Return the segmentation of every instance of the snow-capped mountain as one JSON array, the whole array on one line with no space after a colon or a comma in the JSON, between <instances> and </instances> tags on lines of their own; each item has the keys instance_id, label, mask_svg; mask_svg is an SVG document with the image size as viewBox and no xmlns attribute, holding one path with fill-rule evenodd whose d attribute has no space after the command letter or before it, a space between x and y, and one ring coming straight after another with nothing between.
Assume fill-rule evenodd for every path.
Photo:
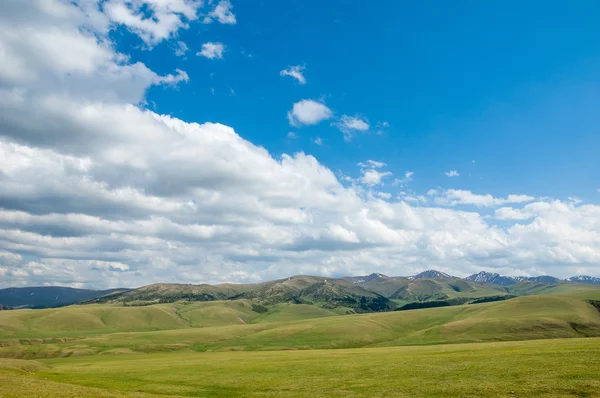
<instances>
[{"instance_id":1,"label":"snow-capped mountain","mask_svg":"<svg viewBox=\"0 0 600 398\"><path fill-rule=\"evenodd\" d=\"M345 279L352 282L356 284L361 284L369 282L375 280L383 278L387 278L389 277L385 275L380 273L372 273L372 274L365 276L361 276L347 277L343 278Z\"/></svg>"},{"instance_id":2,"label":"snow-capped mountain","mask_svg":"<svg viewBox=\"0 0 600 398\"><path fill-rule=\"evenodd\" d=\"M560 279L552 276L547 275L543 275L541 276L531 277L519 278L517 279L540 283L549 284L557 283L561 281Z\"/></svg>"},{"instance_id":3,"label":"snow-capped mountain","mask_svg":"<svg viewBox=\"0 0 600 398\"><path fill-rule=\"evenodd\" d=\"M563 282L565 281L592 284L600 284L600 278L588 276L575 276L563 280L552 276L546 275L531 277L527 277L523 276L515 277L502 276L497 273L492 273L483 271L470 276L464 279L478 283L485 283L508 286L524 281L547 284L553 284Z\"/></svg>"},{"instance_id":4,"label":"snow-capped mountain","mask_svg":"<svg viewBox=\"0 0 600 398\"><path fill-rule=\"evenodd\" d=\"M483 271L476 274L474 274L464 279L478 283L484 283L495 284L499 285L506 286L512 285L518 283L519 279L515 278L503 276L497 273L492 273Z\"/></svg>"},{"instance_id":5,"label":"snow-capped mountain","mask_svg":"<svg viewBox=\"0 0 600 398\"><path fill-rule=\"evenodd\" d=\"M578 276L574 276L567 279L567 281L574 282L590 284L600 284L600 278L598 277L594 277L582 275Z\"/></svg>"},{"instance_id":6,"label":"snow-capped mountain","mask_svg":"<svg viewBox=\"0 0 600 398\"><path fill-rule=\"evenodd\" d=\"M600 277L584 276L574 276L569 278L563 279L548 275L535 276L531 277L523 276L514 277L501 275L497 273L483 271L469 276L463 279L464 280L481 284L492 284L502 286L511 286L523 281L528 282L547 284L554 284L564 282L571 282L591 284L596 284L600 285ZM451 279L455 277L441 271L430 269L413 276L403 277L406 279ZM361 276L344 277L345 279L359 285L387 278L389 279L390 277L380 273L373 273L369 275ZM392 279L397 278L401 277L393 277Z\"/></svg>"},{"instance_id":7,"label":"snow-capped mountain","mask_svg":"<svg viewBox=\"0 0 600 398\"><path fill-rule=\"evenodd\" d=\"M422 272L410 278L413 279L448 279L453 278L452 276L442 272L435 270L429 270Z\"/></svg>"}]
</instances>

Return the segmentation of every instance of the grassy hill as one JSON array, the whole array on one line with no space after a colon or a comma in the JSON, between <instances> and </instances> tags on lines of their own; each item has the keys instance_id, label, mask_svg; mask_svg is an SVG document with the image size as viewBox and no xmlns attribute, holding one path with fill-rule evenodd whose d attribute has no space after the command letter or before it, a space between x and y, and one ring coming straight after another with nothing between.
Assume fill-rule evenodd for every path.
<instances>
[{"instance_id":1,"label":"grassy hill","mask_svg":"<svg viewBox=\"0 0 600 398\"><path fill-rule=\"evenodd\" d=\"M224 284L220 285L199 285L159 284L151 285L118 294L106 296L90 301L94 303L120 303L128 305L145 305L161 303L170 303L183 300L192 301L208 301L250 299L261 305L272 305L283 303L309 304L330 309L336 309L341 313L381 311L395 309L395 303L377 293L370 291L343 279L328 279L323 277L305 276L295 276L290 278L249 285Z\"/></svg>"},{"instance_id":2,"label":"grassy hill","mask_svg":"<svg viewBox=\"0 0 600 398\"><path fill-rule=\"evenodd\" d=\"M28 318L29 314L43 311L11 311L24 314L19 325L13 319L13 329L7 330L5 321L1 315L3 327L0 357L23 358L41 358L63 356L91 355L101 353L139 353L186 350L201 351L345 348L533 339L600 336L600 314L596 308L580 298L561 295L542 295L522 297L500 302L406 311L333 316L332 312L313 306L289 304L280 305L261 313L252 309L253 302L228 301L217 303L167 304L145 307L80 306L53 310L58 312L47 316ZM76 329L65 330L65 325L75 325Z\"/></svg>"},{"instance_id":3,"label":"grassy hill","mask_svg":"<svg viewBox=\"0 0 600 398\"><path fill-rule=\"evenodd\" d=\"M142 306L129 306L122 303L80 305L53 309L0 311L0 396L12 397L31 396L106 396L156 397L161 396L415 396L441 397L452 396L594 396L600 387L597 377L600 366L600 311L587 300L600 300L600 288L562 285L555 288L562 293L531 295L503 301L426 309L342 315L318 305L286 302L266 305L255 298L199 302L182 301ZM332 291L359 292L343 285L328 285L322 280L298 289L316 301Z\"/></svg>"}]
</instances>

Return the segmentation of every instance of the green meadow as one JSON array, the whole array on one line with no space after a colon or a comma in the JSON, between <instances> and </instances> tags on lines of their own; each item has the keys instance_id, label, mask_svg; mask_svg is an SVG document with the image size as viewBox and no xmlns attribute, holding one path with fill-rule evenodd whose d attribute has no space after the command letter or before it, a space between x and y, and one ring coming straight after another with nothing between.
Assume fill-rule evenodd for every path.
<instances>
[{"instance_id":1,"label":"green meadow","mask_svg":"<svg viewBox=\"0 0 600 398\"><path fill-rule=\"evenodd\" d=\"M329 350L236 352L183 352L151 354L76 357L38 361L0 360L0 395L7 397L40 396L79 397L84 396L159 396L264 397L275 396L334 397L338 396L405 397L596 397L600 390L600 338L469 344Z\"/></svg>"},{"instance_id":2,"label":"green meadow","mask_svg":"<svg viewBox=\"0 0 600 398\"><path fill-rule=\"evenodd\" d=\"M344 315L314 305L282 303L265 307L246 299L208 302L180 302L142 306L93 304L41 310L0 311L0 396L304 396L483 397L525 397L600 396L600 312L589 300L600 300L600 289L581 288L562 294L542 294L495 302L414 310Z\"/></svg>"}]
</instances>

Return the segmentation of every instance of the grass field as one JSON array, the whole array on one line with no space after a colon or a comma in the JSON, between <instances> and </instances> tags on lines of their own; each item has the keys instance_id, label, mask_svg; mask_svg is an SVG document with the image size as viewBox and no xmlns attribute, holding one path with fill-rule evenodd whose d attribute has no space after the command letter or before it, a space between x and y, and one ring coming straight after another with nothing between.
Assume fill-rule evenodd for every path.
<instances>
[{"instance_id":1,"label":"grass field","mask_svg":"<svg viewBox=\"0 0 600 398\"><path fill-rule=\"evenodd\" d=\"M231 397L254 396L294 396L317 397L324 396L419 397L595 397L600 391L600 338L534 341L407 347L296 351L196 353L184 352L127 356L101 356L33 361L3 360L0 364L0 395L8 397L35 396L180 396L214 396Z\"/></svg>"},{"instance_id":2,"label":"grass field","mask_svg":"<svg viewBox=\"0 0 600 398\"><path fill-rule=\"evenodd\" d=\"M87 305L44 310L0 311L0 396L372 396L478 397L483 396L525 397L600 396L600 311L585 300L599 299L598 290L581 288L562 294L545 294L489 303L393 312L341 315L320 307L301 304L281 304L265 307L246 300L162 304L149 306Z\"/></svg>"}]
</instances>

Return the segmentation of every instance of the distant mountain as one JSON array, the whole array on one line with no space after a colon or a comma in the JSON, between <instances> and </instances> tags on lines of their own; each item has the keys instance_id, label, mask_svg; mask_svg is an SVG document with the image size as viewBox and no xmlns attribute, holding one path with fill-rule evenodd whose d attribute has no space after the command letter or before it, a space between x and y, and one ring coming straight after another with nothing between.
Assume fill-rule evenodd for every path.
<instances>
[{"instance_id":1,"label":"distant mountain","mask_svg":"<svg viewBox=\"0 0 600 398\"><path fill-rule=\"evenodd\" d=\"M595 284L600 285L600 278L588 276L580 275L581 276L576 276L568 278L567 280L571 282L583 283L590 284Z\"/></svg>"},{"instance_id":2,"label":"distant mountain","mask_svg":"<svg viewBox=\"0 0 600 398\"><path fill-rule=\"evenodd\" d=\"M453 278L452 276L442 272L435 270L428 270L423 272L422 272L412 277L412 279L449 279Z\"/></svg>"},{"instance_id":3,"label":"distant mountain","mask_svg":"<svg viewBox=\"0 0 600 398\"><path fill-rule=\"evenodd\" d=\"M600 284L600 278L596 278L583 276L581 277L573 277L563 280L552 276L546 275L531 277L526 277L522 276L518 277L512 277L502 276L497 273L492 273L481 271L464 279L479 283L486 283L504 286L510 286L518 283L524 281L546 284L557 284L565 281L595 284L596 283Z\"/></svg>"},{"instance_id":4,"label":"distant mountain","mask_svg":"<svg viewBox=\"0 0 600 398\"><path fill-rule=\"evenodd\" d=\"M562 281L558 278L552 276L544 275L543 276L529 277L523 279L526 280L533 282L548 284L553 284L561 282Z\"/></svg>"},{"instance_id":5,"label":"distant mountain","mask_svg":"<svg viewBox=\"0 0 600 398\"><path fill-rule=\"evenodd\" d=\"M239 285L233 284L205 285L158 284L148 286L91 300L89 302L119 302L130 305L145 305L158 303L173 302L181 300L196 301L204 301L250 299L261 305L272 305L283 303L310 304L329 309L339 309L343 312L350 310L356 312L373 312L390 310L395 308L395 304L384 296L366 289L348 280L342 279L311 276L296 276L288 278L255 284Z\"/></svg>"},{"instance_id":6,"label":"distant mountain","mask_svg":"<svg viewBox=\"0 0 600 398\"><path fill-rule=\"evenodd\" d=\"M57 307L74 304L123 290L125 289L96 290L78 289L63 287L24 287L22 288L12 288L0 289L0 305L15 308L46 308Z\"/></svg>"},{"instance_id":7,"label":"distant mountain","mask_svg":"<svg viewBox=\"0 0 600 398\"><path fill-rule=\"evenodd\" d=\"M10 288L0 290L0 309L23 308L46 308L73 304L112 303L130 306L139 306L180 301L210 301L248 299L260 307L288 303L313 305L340 313L386 311L410 303L420 303L433 301L466 302L508 295L529 295L561 291L566 284L566 289L575 288L574 283L582 283L600 285L600 277L578 276L563 280L548 275L532 277L507 277L496 273L480 272L463 279L435 270L428 270L411 277L391 277L378 273L362 276L353 276L341 278L330 278L302 275L254 284L236 284L228 283L216 285L168 284L155 284L133 289L116 289L100 291L59 287Z\"/></svg>"},{"instance_id":8,"label":"distant mountain","mask_svg":"<svg viewBox=\"0 0 600 398\"><path fill-rule=\"evenodd\" d=\"M347 277L346 280L353 280L363 288L374 292L395 300L418 302L436 300L444 300L465 297L486 297L507 294L500 286L483 286L478 283L453 277L438 271L431 270L420 274L415 277L390 277L379 274L373 274L366 277Z\"/></svg>"},{"instance_id":9,"label":"distant mountain","mask_svg":"<svg viewBox=\"0 0 600 398\"><path fill-rule=\"evenodd\" d=\"M343 279L347 280L356 284L362 284L377 280L384 278L389 278L388 276L378 273L372 273L372 274L364 276L360 276L344 277Z\"/></svg>"},{"instance_id":10,"label":"distant mountain","mask_svg":"<svg viewBox=\"0 0 600 398\"><path fill-rule=\"evenodd\" d=\"M464 279L478 283L484 284L488 283L489 284L494 284L503 286L507 286L515 284L519 282L519 280L515 278L502 276L497 273L491 273L483 271L476 274L474 274Z\"/></svg>"}]
</instances>

